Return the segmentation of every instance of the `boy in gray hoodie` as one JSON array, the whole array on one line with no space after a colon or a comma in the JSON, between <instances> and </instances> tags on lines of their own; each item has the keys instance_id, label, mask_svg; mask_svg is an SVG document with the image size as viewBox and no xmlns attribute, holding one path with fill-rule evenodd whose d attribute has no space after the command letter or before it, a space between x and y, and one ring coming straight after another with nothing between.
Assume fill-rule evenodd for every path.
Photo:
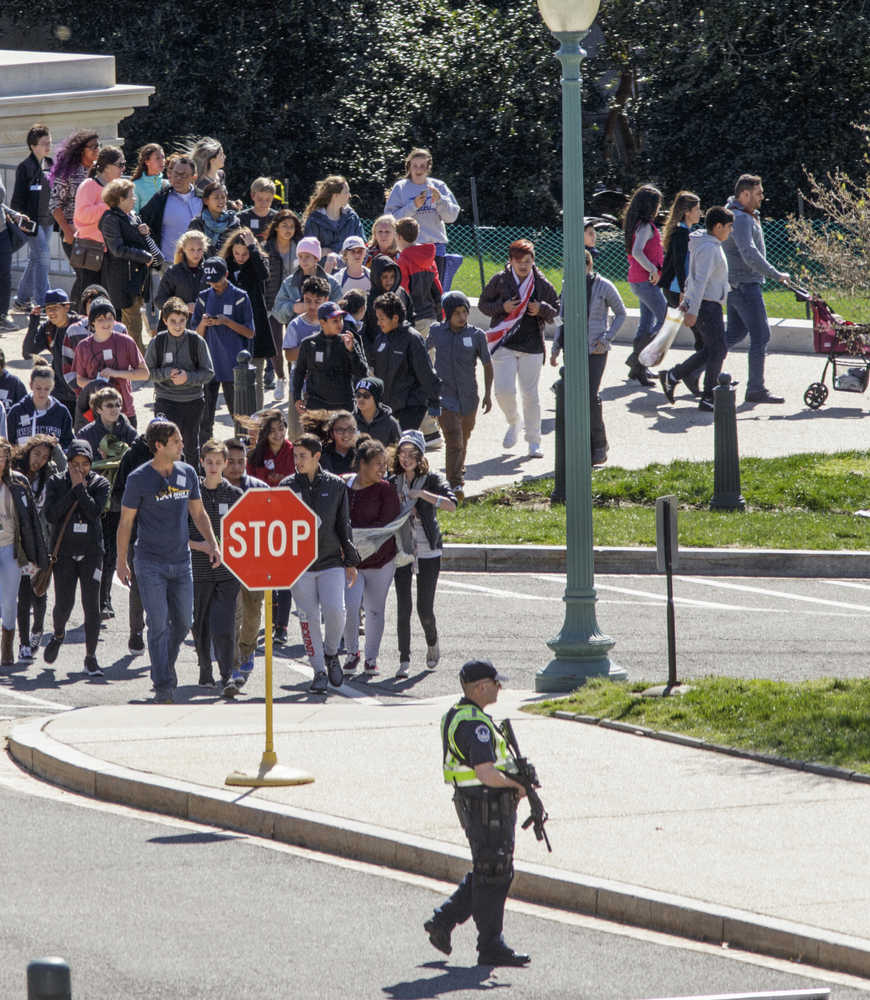
<instances>
[{"instance_id":1,"label":"boy in gray hoodie","mask_svg":"<svg viewBox=\"0 0 870 1000\"><path fill-rule=\"evenodd\" d=\"M729 292L728 265L722 245L730 237L734 222L734 214L728 209L717 206L708 209L705 219L706 232L694 232L690 237L688 276L679 308L685 313L684 321L687 326L696 328L702 339L702 347L679 365L658 374L666 398L673 404L676 384L700 367L705 367L703 393L697 408L709 412L713 410L713 390L717 382L727 351L723 318L723 308Z\"/></svg>"}]
</instances>

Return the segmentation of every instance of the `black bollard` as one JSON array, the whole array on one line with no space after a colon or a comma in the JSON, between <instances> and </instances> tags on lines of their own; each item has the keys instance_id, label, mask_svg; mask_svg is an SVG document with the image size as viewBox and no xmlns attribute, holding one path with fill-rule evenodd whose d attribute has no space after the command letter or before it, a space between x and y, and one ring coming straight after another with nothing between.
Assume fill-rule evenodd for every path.
<instances>
[{"instance_id":1,"label":"black bollard","mask_svg":"<svg viewBox=\"0 0 870 1000\"><path fill-rule=\"evenodd\" d=\"M71 974L69 965L60 957L47 957L31 961L27 967L27 1000L71 1000Z\"/></svg>"},{"instance_id":2,"label":"black bollard","mask_svg":"<svg viewBox=\"0 0 870 1000\"><path fill-rule=\"evenodd\" d=\"M736 393L729 374L722 372L718 378L718 386L713 390L714 402L714 494L709 507L715 510L745 510L745 502L740 489L740 471L738 449L736 411Z\"/></svg>"},{"instance_id":3,"label":"black bollard","mask_svg":"<svg viewBox=\"0 0 870 1000\"><path fill-rule=\"evenodd\" d=\"M564 366L559 369L559 377L553 385L552 389L555 395L556 409L555 432L556 446L554 487L550 499L551 504L564 504L566 500L565 472L566 468L564 400L565 396Z\"/></svg>"},{"instance_id":4,"label":"black bollard","mask_svg":"<svg viewBox=\"0 0 870 1000\"><path fill-rule=\"evenodd\" d=\"M241 350L237 356L237 363L234 369L234 398L233 415L249 416L256 411L255 368L250 364L251 354L246 350ZM235 426L236 435L248 434L247 430L236 421Z\"/></svg>"}]
</instances>

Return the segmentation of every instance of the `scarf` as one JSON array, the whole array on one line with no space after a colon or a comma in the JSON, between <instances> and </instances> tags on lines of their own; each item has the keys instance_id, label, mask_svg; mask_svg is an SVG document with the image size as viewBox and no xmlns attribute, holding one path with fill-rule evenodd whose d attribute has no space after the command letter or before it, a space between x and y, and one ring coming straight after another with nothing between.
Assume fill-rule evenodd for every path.
<instances>
[{"instance_id":1,"label":"scarf","mask_svg":"<svg viewBox=\"0 0 870 1000\"><path fill-rule=\"evenodd\" d=\"M489 329L486 334L488 346L491 354L499 347L503 345L510 336L516 331L526 311L535 286L535 274L533 268L526 279L518 286L520 302L518 306L499 323Z\"/></svg>"},{"instance_id":2,"label":"scarf","mask_svg":"<svg viewBox=\"0 0 870 1000\"><path fill-rule=\"evenodd\" d=\"M208 210L204 208L201 216L205 233L211 243L216 243L226 230L234 218L234 213L224 211L216 220Z\"/></svg>"}]
</instances>

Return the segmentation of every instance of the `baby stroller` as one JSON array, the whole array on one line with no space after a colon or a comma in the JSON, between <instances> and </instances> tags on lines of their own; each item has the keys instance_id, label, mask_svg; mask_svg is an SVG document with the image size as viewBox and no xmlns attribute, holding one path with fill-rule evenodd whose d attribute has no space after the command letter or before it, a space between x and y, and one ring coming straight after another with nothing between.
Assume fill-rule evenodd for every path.
<instances>
[{"instance_id":1,"label":"baby stroller","mask_svg":"<svg viewBox=\"0 0 870 1000\"><path fill-rule=\"evenodd\" d=\"M810 303L813 321L813 344L815 353L827 355L820 381L811 383L804 395L804 402L810 409L817 410L824 404L829 394L825 380L830 368L832 389L843 392L864 393L870 382L870 325L852 323L835 314L825 301L802 290L795 289L796 299Z\"/></svg>"}]
</instances>

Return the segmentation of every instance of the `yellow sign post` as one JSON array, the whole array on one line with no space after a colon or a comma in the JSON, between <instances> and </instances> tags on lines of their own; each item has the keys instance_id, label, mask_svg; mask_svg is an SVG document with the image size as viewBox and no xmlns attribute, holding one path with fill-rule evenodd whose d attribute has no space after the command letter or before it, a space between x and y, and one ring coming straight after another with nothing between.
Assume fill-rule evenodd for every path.
<instances>
[{"instance_id":1,"label":"yellow sign post","mask_svg":"<svg viewBox=\"0 0 870 1000\"><path fill-rule=\"evenodd\" d=\"M234 771L227 776L225 783L232 786L256 787L297 785L311 783L315 780L313 776L303 770L279 765L274 746L273 723L272 669L273 647L272 624L272 590L265 590L265 705L266 709L265 732L265 747L258 771L254 773Z\"/></svg>"}]
</instances>

